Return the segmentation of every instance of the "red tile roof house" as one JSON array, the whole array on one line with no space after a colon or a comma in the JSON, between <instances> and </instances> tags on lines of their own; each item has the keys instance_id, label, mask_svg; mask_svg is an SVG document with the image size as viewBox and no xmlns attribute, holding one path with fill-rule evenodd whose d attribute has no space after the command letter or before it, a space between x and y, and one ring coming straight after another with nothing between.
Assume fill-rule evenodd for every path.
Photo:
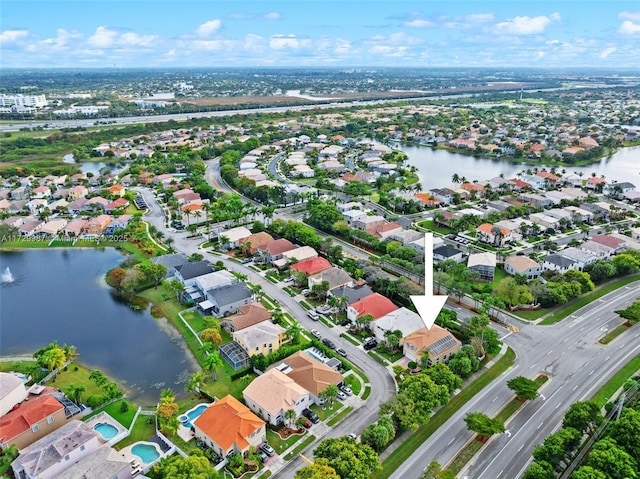
<instances>
[{"instance_id":1,"label":"red tile roof house","mask_svg":"<svg viewBox=\"0 0 640 479\"><path fill-rule=\"evenodd\" d=\"M87 224L89 220L81 219L73 219L63 228L62 232L65 236L74 237L78 237L81 235L82 231Z\"/></svg>"},{"instance_id":2,"label":"red tile roof house","mask_svg":"<svg viewBox=\"0 0 640 479\"><path fill-rule=\"evenodd\" d=\"M403 228L400 224L393 222L387 223L370 228L366 229L365 231L370 234L379 238L385 239L389 236L397 232Z\"/></svg>"},{"instance_id":3,"label":"red tile roof house","mask_svg":"<svg viewBox=\"0 0 640 479\"><path fill-rule=\"evenodd\" d=\"M111 195L120 197L121 199L125 194L125 188L121 185L117 184L108 188L107 190Z\"/></svg>"},{"instance_id":4,"label":"red tile roof house","mask_svg":"<svg viewBox=\"0 0 640 479\"><path fill-rule=\"evenodd\" d=\"M508 180L507 183L510 187L513 190L518 191L531 188L530 184L524 181L514 178L512 179Z\"/></svg>"},{"instance_id":5,"label":"red tile roof house","mask_svg":"<svg viewBox=\"0 0 640 479\"><path fill-rule=\"evenodd\" d=\"M258 249L263 262L269 263L275 260L282 258L284 252L289 251L295 249L295 245L290 241L286 239L282 238L273 241L264 247Z\"/></svg>"},{"instance_id":6,"label":"red tile roof house","mask_svg":"<svg viewBox=\"0 0 640 479\"><path fill-rule=\"evenodd\" d=\"M125 198L120 198L105 206L105 212L108 214L112 214L117 211L122 209L126 209L130 204L129 200Z\"/></svg>"},{"instance_id":7,"label":"red tile roof house","mask_svg":"<svg viewBox=\"0 0 640 479\"><path fill-rule=\"evenodd\" d=\"M47 394L35 397L21 403L19 407L0 418L0 447L4 448L10 444L14 444L19 450L24 448L58 428L66 424L67 420L64 406L53 396Z\"/></svg>"},{"instance_id":8,"label":"red tile roof house","mask_svg":"<svg viewBox=\"0 0 640 479\"><path fill-rule=\"evenodd\" d=\"M103 234L106 228L110 224L111 220L110 216L106 215L100 215L100 216L90 219L87 224L83 228L83 236L99 236Z\"/></svg>"},{"instance_id":9,"label":"red tile roof house","mask_svg":"<svg viewBox=\"0 0 640 479\"><path fill-rule=\"evenodd\" d=\"M257 232L246 238L239 239L239 246L247 245L247 252L251 255L255 254L258 250L265 247L274 240L270 234L266 232Z\"/></svg>"},{"instance_id":10,"label":"red tile roof house","mask_svg":"<svg viewBox=\"0 0 640 479\"><path fill-rule=\"evenodd\" d=\"M592 241L597 243L614 249L617 254L626 248L626 244L623 240L607 235L597 235L589 239Z\"/></svg>"},{"instance_id":11,"label":"red tile roof house","mask_svg":"<svg viewBox=\"0 0 640 479\"><path fill-rule=\"evenodd\" d=\"M374 320L379 318L399 308L387 298L378 293L374 293L351 304L347 307L347 318L354 323L359 318L368 314L372 315Z\"/></svg>"},{"instance_id":12,"label":"red tile roof house","mask_svg":"<svg viewBox=\"0 0 640 479\"><path fill-rule=\"evenodd\" d=\"M330 269L332 266L330 262L324 258L318 257L319 258L314 258L297 263L291 266L291 270L305 273L309 276L315 275L323 271Z\"/></svg>"},{"instance_id":13,"label":"red tile roof house","mask_svg":"<svg viewBox=\"0 0 640 479\"><path fill-rule=\"evenodd\" d=\"M494 230L496 226L489 223L484 223L475 228L478 235L478 239L483 242L494 245L503 246L508 242L513 240L512 231L506 228L497 227L500 229L500 235L498 236Z\"/></svg>"},{"instance_id":14,"label":"red tile roof house","mask_svg":"<svg viewBox=\"0 0 640 479\"><path fill-rule=\"evenodd\" d=\"M597 188L605 185L607 181L603 178L595 177L591 177L586 181L586 185L585 185L587 189L597 189Z\"/></svg>"},{"instance_id":15,"label":"red tile roof house","mask_svg":"<svg viewBox=\"0 0 640 479\"><path fill-rule=\"evenodd\" d=\"M261 443L266 442L266 435L265 422L258 417L243 404L232 396L228 395L209 406L193 423L196 439L202 441L221 457L226 457L231 454L239 454L246 455L252 447L257 448Z\"/></svg>"}]
</instances>

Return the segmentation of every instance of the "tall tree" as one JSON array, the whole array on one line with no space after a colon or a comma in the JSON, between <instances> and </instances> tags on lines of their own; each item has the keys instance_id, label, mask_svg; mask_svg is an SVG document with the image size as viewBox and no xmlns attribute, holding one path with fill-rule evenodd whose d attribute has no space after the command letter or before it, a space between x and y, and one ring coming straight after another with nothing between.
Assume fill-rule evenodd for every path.
<instances>
[{"instance_id":1,"label":"tall tree","mask_svg":"<svg viewBox=\"0 0 640 479\"><path fill-rule=\"evenodd\" d=\"M223 361L219 354L215 351L211 351L208 355L204 361L203 365L204 369L212 374L212 379L217 382L217 369L223 365Z\"/></svg>"},{"instance_id":2,"label":"tall tree","mask_svg":"<svg viewBox=\"0 0 640 479\"><path fill-rule=\"evenodd\" d=\"M376 452L368 445L352 441L345 438L336 438L322 441L314 451L315 458L325 458L329 466L333 467L341 479L360 479L369 477L371 473L375 472L381 469L379 458Z\"/></svg>"},{"instance_id":3,"label":"tall tree","mask_svg":"<svg viewBox=\"0 0 640 479\"><path fill-rule=\"evenodd\" d=\"M330 466L328 460L324 458L317 458L315 462L302 468L295 472L295 479L341 479L334 468Z\"/></svg>"},{"instance_id":4,"label":"tall tree","mask_svg":"<svg viewBox=\"0 0 640 479\"><path fill-rule=\"evenodd\" d=\"M517 396L519 400L532 400L538 397L538 393L537 391L538 387L535 381L529 379L522 376L518 376L508 381L507 385L510 389L514 391Z\"/></svg>"},{"instance_id":5,"label":"tall tree","mask_svg":"<svg viewBox=\"0 0 640 479\"><path fill-rule=\"evenodd\" d=\"M586 401L573 403L566 412L563 421L563 427L572 427L583 433L591 433L603 421L603 417L600 411L600 407L593 401Z\"/></svg>"},{"instance_id":6,"label":"tall tree","mask_svg":"<svg viewBox=\"0 0 640 479\"><path fill-rule=\"evenodd\" d=\"M501 433L505 431L504 422L491 418L484 414L479 412L472 412L474 413L469 413L465 416L464 420L468 428L472 431L477 433L482 438L487 438L495 434Z\"/></svg>"}]
</instances>

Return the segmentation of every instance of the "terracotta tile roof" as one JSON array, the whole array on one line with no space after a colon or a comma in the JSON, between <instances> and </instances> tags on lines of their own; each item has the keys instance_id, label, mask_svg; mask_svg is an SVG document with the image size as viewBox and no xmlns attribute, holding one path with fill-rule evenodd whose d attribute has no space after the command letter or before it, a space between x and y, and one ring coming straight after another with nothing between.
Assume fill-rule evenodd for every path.
<instances>
[{"instance_id":1,"label":"terracotta tile roof","mask_svg":"<svg viewBox=\"0 0 640 479\"><path fill-rule=\"evenodd\" d=\"M463 183L461 187L461 188L466 190L469 191L476 191L483 192L486 190L485 189L482 185L478 184L470 183Z\"/></svg>"},{"instance_id":2,"label":"terracotta tile roof","mask_svg":"<svg viewBox=\"0 0 640 479\"><path fill-rule=\"evenodd\" d=\"M476 228L477 231L480 231L489 234L493 234L492 229L496 226L489 223L483 223ZM511 233L511 230L504 228L501 227L500 230L503 235L507 235Z\"/></svg>"},{"instance_id":3,"label":"terracotta tile roof","mask_svg":"<svg viewBox=\"0 0 640 479\"><path fill-rule=\"evenodd\" d=\"M299 351L283 360L293 371L285 373L302 387L316 396L327 388L331 384L336 385L343 381L343 375L332 369L319 361L315 360L305 352Z\"/></svg>"},{"instance_id":4,"label":"terracotta tile roof","mask_svg":"<svg viewBox=\"0 0 640 479\"><path fill-rule=\"evenodd\" d=\"M429 195L425 193L418 193L414 195L415 198L427 204L435 204L440 202L440 200Z\"/></svg>"},{"instance_id":5,"label":"terracotta tile roof","mask_svg":"<svg viewBox=\"0 0 640 479\"><path fill-rule=\"evenodd\" d=\"M351 307L357 311L357 317L360 317L370 313L375 319L379 318L397 309L396 305L384 296L377 293L365 297L358 301L349 305Z\"/></svg>"},{"instance_id":6,"label":"terracotta tile roof","mask_svg":"<svg viewBox=\"0 0 640 479\"><path fill-rule=\"evenodd\" d=\"M182 206L181 209L183 211L197 211L202 210L204 209L202 204L196 203L192 203Z\"/></svg>"},{"instance_id":7,"label":"terracotta tile roof","mask_svg":"<svg viewBox=\"0 0 640 479\"><path fill-rule=\"evenodd\" d=\"M522 255L514 255L506 258L505 263L509 264L516 272L521 273L531 268L535 268L540 267L538 263L526 256Z\"/></svg>"},{"instance_id":8,"label":"terracotta tile roof","mask_svg":"<svg viewBox=\"0 0 640 479\"><path fill-rule=\"evenodd\" d=\"M291 250L295 248L295 245L290 241L284 238L282 238L273 241L263 247L259 247L258 249L266 251L272 256L275 256Z\"/></svg>"},{"instance_id":9,"label":"terracotta tile roof","mask_svg":"<svg viewBox=\"0 0 640 479\"><path fill-rule=\"evenodd\" d=\"M518 187L523 188L529 187L532 186L528 183L524 181L515 178L508 180L508 184L509 183Z\"/></svg>"},{"instance_id":10,"label":"terracotta tile roof","mask_svg":"<svg viewBox=\"0 0 640 479\"><path fill-rule=\"evenodd\" d=\"M293 270L307 273L310 276L314 275L331 268L332 267L330 262L324 258L318 257L299 262L291 266Z\"/></svg>"},{"instance_id":11,"label":"terracotta tile roof","mask_svg":"<svg viewBox=\"0 0 640 479\"><path fill-rule=\"evenodd\" d=\"M0 442L8 442L28 430L34 425L57 412L63 409L63 405L52 396L48 395L44 395L21 403L20 407L0 418Z\"/></svg>"},{"instance_id":12,"label":"terracotta tile roof","mask_svg":"<svg viewBox=\"0 0 640 479\"><path fill-rule=\"evenodd\" d=\"M265 247L274 240L272 236L266 232L259 232L253 234L248 237L240 239L239 244L251 243L251 250L256 251Z\"/></svg>"},{"instance_id":13,"label":"terracotta tile roof","mask_svg":"<svg viewBox=\"0 0 640 479\"><path fill-rule=\"evenodd\" d=\"M589 184L598 185L596 184L606 183L606 180L602 178L596 177L592 177L588 179L587 182Z\"/></svg>"},{"instance_id":14,"label":"terracotta tile roof","mask_svg":"<svg viewBox=\"0 0 640 479\"><path fill-rule=\"evenodd\" d=\"M238 331L263 321L271 319L272 313L264 308L261 303L255 302L238 308L238 313L225 317L222 323L230 323L234 326L234 330Z\"/></svg>"},{"instance_id":15,"label":"terracotta tile roof","mask_svg":"<svg viewBox=\"0 0 640 479\"><path fill-rule=\"evenodd\" d=\"M616 249L625 243L625 242L621 240L611 236L605 235L597 235L593 237L592 236L591 241L592 241L611 248Z\"/></svg>"},{"instance_id":16,"label":"terracotta tile roof","mask_svg":"<svg viewBox=\"0 0 640 479\"><path fill-rule=\"evenodd\" d=\"M211 405L195 420L194 424L213 441L225 451L229 450L234 444L241 450L246 449L249 445L247 438L257 430L265 426L265 422L259 418L238 400L228 395Z\"/></svg>"}]
</instances>

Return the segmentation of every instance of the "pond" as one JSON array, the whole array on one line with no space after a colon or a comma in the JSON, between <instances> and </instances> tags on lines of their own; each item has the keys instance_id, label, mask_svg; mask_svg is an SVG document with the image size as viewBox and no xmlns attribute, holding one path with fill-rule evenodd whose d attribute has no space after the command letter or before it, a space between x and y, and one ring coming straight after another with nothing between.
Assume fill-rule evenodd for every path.
<instances>
[{"instance_id":1,"label":"pond","mask_svg":"<svg viewBox=\"0 0 640 479\"><path fill-rule=\"evenodd\" d=\"M104 281L105 273L125 258L113 247L100 250L85 248L70 249L52 248L25 250L21 252L0 254L0 271L10 270L14 282L2 284L0 291L0 316L2 323L0 338L0 354L4 356L28 354L53 341L76 346L79 354L79 361L91 368L97 368L114 377L125 387L129 398L151 404L158 400L160 389L170 388L179 393L184 391L184 384L189 374L197 369L197 364L182 338L166 320L153 318L148 311L135 311L118 300Z\"/></svg>"}]
</instances>

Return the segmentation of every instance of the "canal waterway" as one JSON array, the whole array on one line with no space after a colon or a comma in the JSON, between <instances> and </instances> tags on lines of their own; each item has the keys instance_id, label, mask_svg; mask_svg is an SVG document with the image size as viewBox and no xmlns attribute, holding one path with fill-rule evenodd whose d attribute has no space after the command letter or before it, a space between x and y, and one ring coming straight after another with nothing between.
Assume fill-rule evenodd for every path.
<instances>
[{"instance_id":1,"label":"canal waterway","mask_svg":"<svg viewBox=\"0 0 640 479\"><path fill-rule=\"evenodd\" d=\"M460 177L464 176L470 181L477 180L482 181L504 174L504 178L511 178L523 170L534 168L534 166L511 162L504 160L495 160L454 153L444 150L438 150L427 146L411 145L400 143L394 143L393 147L405 152L409 159L408 163L415 166L424 190L439 187L449 187L452 183L452 176L457 173ZM594 171L597 176L604 175L609 180L628 181L640 188L640 147L622 148L609 157L587 166L556 166L557 171L564 169L569 172L583 172L583 177L587 179ZM543 164L535 166L543 169Z\"/></svg>"},{"instance_id":2,"label":"canal waterway","mask_svg":"<svg viewBox=\"0 0 640 479\"><path fill-rule=\"evenodd\" d=\"M28 354L53 341L76 346L81 362L91 368L96 368L115 378L127 391L128 397L145 405L156 404L161 389L168 388L184 393L184 383L190 373L196 370L197 364L180 335L163 319L154 319L148 311L135 311L115 298L104 280L105 273L125 258L113 247L102 250L51 248L0 254L0 272L9 267L15 282L2 285L0 292L0 355L6 356Z\"/></svg>"}]
</instances>

